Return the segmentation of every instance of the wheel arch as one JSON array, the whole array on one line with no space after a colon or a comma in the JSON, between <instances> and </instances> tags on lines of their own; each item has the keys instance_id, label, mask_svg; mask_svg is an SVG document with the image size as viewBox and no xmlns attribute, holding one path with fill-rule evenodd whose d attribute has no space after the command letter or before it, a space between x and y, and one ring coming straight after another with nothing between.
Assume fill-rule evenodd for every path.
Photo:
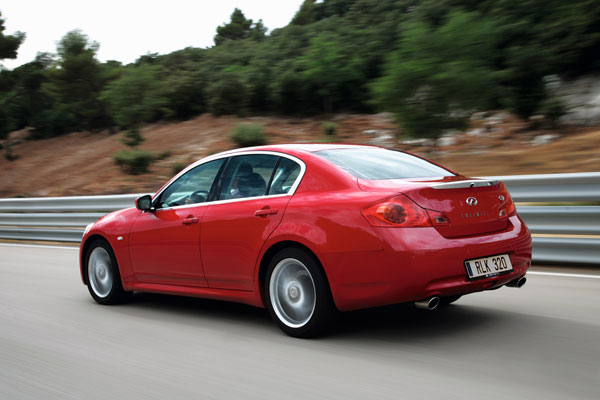
<instances>
[{"instance_id":1,"label":"wheel arch","mask_svg":"<svg viewBox=\"0 0 600 400\"><path fill-rule=\"evenodd\" d=\"M298 241L288 239L277 242L271 245L264 253L259 264L258 275L258 290L262 304L266 306L264 292L266 275L270 262L275 255L281 250L287 248L296 248L305 251L314 260L316 265L322 272L328 287L330 296L333 297L330 282L323 264L315 252L310 248L304 244Z\"/></svg>"},{"instance_id":2,"label":"wheel arch","mask_svg":"<svg viewBox=\"0 0 600 400\"><path fill-rule=\"evenodd\" d=\"M113 248L107 238L100 234L96 233L86 238L84 242L81 245L80 250L81 248L80 255L80 268L81 278L85 286L88 284L87 275L87 270L86 266L87 262L86 257L89 249L91 245L94 241L99 239L105 241L111 248Z\"/></svg>"}]
</instances>

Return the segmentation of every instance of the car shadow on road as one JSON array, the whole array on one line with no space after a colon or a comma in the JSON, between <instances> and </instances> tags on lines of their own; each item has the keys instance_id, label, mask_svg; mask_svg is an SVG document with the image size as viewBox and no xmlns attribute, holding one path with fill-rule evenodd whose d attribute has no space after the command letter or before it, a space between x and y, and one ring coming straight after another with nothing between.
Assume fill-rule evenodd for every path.
<instances>
[{"instance_id":1,"label":"car shadow on road","mask_svg":"<svg viewBox=\"0 0 600 400\"><path fill-rule=\"evenodd\" d=\"M243 304L230 302L191 297L150 293L135 293L129 303L128 312L135 313L135 309L141 309L158 312L165 312L161 315L172 315L180 317L202 318L213 320L224 320L235 321L246 324L266 325L270 323L270 318L266 310Z\"/></svg>"},{"instance_id":2,"label":"car shadow on road","mask_svg":"<svg viewBox=\"0 0 600 400\"><path fill-rule=\"evenodd\" d=\"M519 318L518 314L468 305L461 305L460 302L431 311L417 309L411 304L402 304L357 311L341 313L335 318L334 327L330 333L318 340L331 340L356 338L401 341L418 337L424 340L442 337L446 340L465 331L486 331L506 323L509 318ZM204 325L217 322L228 323L242 327L271 331L275 334L282 334L278 329L266 310L242 304L196 298L148 293L136 293L128 306L118 308L121 312L141 317L149 312L152 318L159 318L165 321L176 317L178 324L183 322L193 325Z\"/></svg>"},{"instance_id":3,"label":"car shadow on road","mask_svg":"<svg viewBox=\"0 0 600 400\"><path fill-rule=\"evenodd\" d=\"M412 340L416 338L426 341L440 338L447 340L454 336L459 336L466 332L488 331L494 327L503 326L511 317L520 318L517 314L512 314L501 311L467 305L463 305L459 302L448 306L444 306L432 311L416 309L412 304L401 304L351 312L341 314L334 334L337 338L374 338L397 341Z\"/></svg>"}]
</instances>

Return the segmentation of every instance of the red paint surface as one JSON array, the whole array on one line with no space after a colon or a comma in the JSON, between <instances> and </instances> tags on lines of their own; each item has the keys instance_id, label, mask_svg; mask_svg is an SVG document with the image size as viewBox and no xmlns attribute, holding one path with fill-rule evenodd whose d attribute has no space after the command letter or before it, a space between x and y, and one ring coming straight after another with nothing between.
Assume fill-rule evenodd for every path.
<instances>
[{"instance_id":1,"label":"red paint surface","mask_svg":"<svg viewBox=\"0 0 600 400\"><path fill-rule=\"evenodd\" d=\"M337 307L342 311L417 300L436 295L443 296L469 293L498 287L526 273L531 261L531 239L529 231L517 215L502 218L497 214L504 204L499 198L507 193L504 185L464 189L431 189L432 179L377 181L359 180L311 152L335 145L286 145L237 150L225 153L231 155L260 150L294 155L306 164L306 172L294 195L242 200L213 204L209 203L144 213L134 208L109 214L93 225L83 238L80 257L83 277L84 249L94 237L104 237L114 249L125 289L204 297L264 306L260 268L269 249L282 243L301 246L313 252L325 271ZM448 225L404 228L373 226L361 212L369 207L394 197L402 192L423 209L441 213L449 219ZM510 274L471 281L467 278L464 260L508 252L514 269ZM464 201L473 195L480 201L478 210L486 210L478 216ZM437 180L443 182L468 179L459 175ZM198 223L182 223L188 218L198 218ZM258 212L270 208L278 213Z\"/></svg>"}]
</instances>

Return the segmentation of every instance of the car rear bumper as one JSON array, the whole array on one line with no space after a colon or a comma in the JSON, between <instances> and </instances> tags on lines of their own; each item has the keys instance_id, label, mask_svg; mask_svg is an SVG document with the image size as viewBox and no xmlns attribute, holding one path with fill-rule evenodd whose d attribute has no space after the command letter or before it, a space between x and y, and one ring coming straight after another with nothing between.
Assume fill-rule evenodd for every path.
<instances>
[{"instance_id":1,"label":"car rear bumper","mask_svg":"<svg viewBox=\"0 0 600 400\"><path fill-rule=\"evenodd\" d=\"M434 228L375 228L384 245L383 251L340 253L331 253L323 255L323 262L337 307L344 311L419 300L434 296L451 296L498 288L526 273L531 261L531 237L527 228L518 216L512 216L505 230L484 235L448 239L439 234ZM464 260L494 255L508 253L514 270L502 275L470 281L465 270Z\"/></svg>"}]
</instances>

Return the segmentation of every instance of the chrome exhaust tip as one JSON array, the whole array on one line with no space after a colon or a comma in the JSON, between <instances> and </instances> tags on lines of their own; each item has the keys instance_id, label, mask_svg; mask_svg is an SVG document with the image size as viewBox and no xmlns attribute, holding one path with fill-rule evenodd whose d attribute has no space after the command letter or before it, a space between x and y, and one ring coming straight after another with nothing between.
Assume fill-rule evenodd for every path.
<instances>
[{"instance_id":1,"label":"chrome exhaust tip","mask_svg":"<svg viewBox=\"0 0 600 400\"><path fill-rule=\"evenodd\" d=\"M525 276L523 276L507 283L506 286L509 287L521 288L526 282L527 280Z\"/></svg>"},{"instance_id":2,"label":"chrome exhaust tip","mask_svg":"<svg viewBox=\"0 0 600 400\"><path fill-rule=\"evenodd\" d=\"M415 301L414 304L416 308L424 309L429 310L433 310L437 308L440 302L439 297L435 296L419 301Z\"/></svg>"}]
</instances>

